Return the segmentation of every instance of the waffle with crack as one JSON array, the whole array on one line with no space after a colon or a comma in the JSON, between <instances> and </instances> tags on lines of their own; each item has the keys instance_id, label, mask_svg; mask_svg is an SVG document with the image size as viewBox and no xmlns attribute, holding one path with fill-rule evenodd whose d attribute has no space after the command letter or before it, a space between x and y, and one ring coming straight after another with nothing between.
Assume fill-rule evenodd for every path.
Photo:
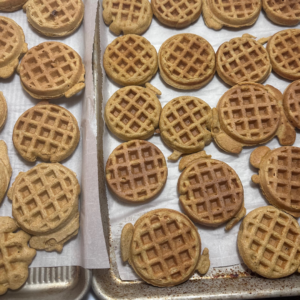
<instances>
[{"instance_id":1,"label":"waffle with crack","mask_svg":"<svg viewBox=\"0 0 300 300\"><path fill-rule=\"evenodd\" d=\"M104 117L106 124L112 133L122 140L128 141L134 139L147 139L151 137L158 126L161 110L161 105L159 100L156 95L160 95L162 93L150 84L148 82L145 88L137 86L129 86L120 89L113 94L108 101L105 108Z\"/></svg>"},{"instance_id":2,"label":"waffle with crack","mask_svg":"<svg viewBox=\"0 0 300 300\"><path fill-rule=\"evenodd\" d=\"M139 35L145 32L149 27L151 23L153 14L152 11L151 6L148 0L105 0L102 2L103 12L103 19L105 23L114 34L119 35L123 32L125 34L135 34Z\"/></svg>"},{"instance_id":3,"label":"waffle with crack","mask_svg":"<svg viewBox=\"0 0 300 300\"><path fill-rule=\"evenodd\" d=\"M280 278L288 276L296 271L300 271L299 267L300 263L300 227L296 220L291 216L271 206L267 206L253 209L244 219L239 230L237 242L239 252L245 264L254 272L266 278Z\"/></svg>"},{"instance_id":4,"label":"waffle with crack","mask_svg":"<svg viewBox=\"0 0 300 300\"><path fill-rule=\"evenodd\" d=\"M143 203L155 197L163 188L166 182L168 171L165 159L163 154L156 146L149 142L141 140L133 140L122 144L115 148L108 158L105 171L106 175L106 181L110 190L118 196L120 200L132 203Z\"/></svg>"},{"instance_id":5,"label":"waffle with crack","mask_svg":"<svg viewBox=\"0 0 300 300\"><path fill-rule=\"evenodd\" d=\"M271 72L272 68L268 53L259 41L255 41L255 37L245 33L242 37L234 38L227 42L223 43L219 48L216 54L216 69L218 74L224 82L232 86L240 82L249 81L260 83L264 82L268 77Z\"/></svg>"},{"instance_id":6,"label":"waffle with crack","mask_svg":"<svg viewBox=\"0 0 300 300\"><path fill-rule=\"evenodd\" d=\"M80 57L77 52L70 47L62 43L52 41L42 43L30 49L23 58L18 68L18 72L20 76L21 83L26 92L30 94L33 98L40 99L56 99L64 96L68 99L85 88L85 68Z\"/></svg>"},{"instance_id":7,"label":"waffle with crack","mask_svg":"<svg viewBox=\"0 0 300 300\"><path fill-rule=\"evenodd\" d=\"M210 106L205 102L197 97L187 96L182 96L173 99L164 106L161 115L159 125L161 137L168 147L174 150L172 155L168 157L169 160L174 161L178 160L181 155L197 152L203 149L206 145L210 143L212 138L210 130L211 119L212 115Z\"/></svg>"},{"instance_id":8,"label":"waffle with crack","mask_svg":"<svg viewBox=\"0 0 300 300\"><path fill-rule=\"evenodd\" d=\"M0 141L0 205L3 200L6 192L8 188L10 180L12 174L12 170L9 159L8 154L7 146L5 142L1 140Z\"/></svg>"},{"instance_id":9,"label":"waffle with crack","mask_svg":"<svg viewBox=\"0 0 300 300\"><path fill-rule=\"evenodd\" d=\"M107 76L117 83L123 86L134 85L142 85L149 81L156 73L158 69L157 52L153 45L145 38L134 34L129 34L117 38L111 43L107 47L104 54L103 63Z\"/></svg>"},{"instance_id":10,"label":"waffle with crack","mask_svg":"<svg viewBox=\"0 0 300 300\"><path fill-rule=\"evenodd\" d=\"M205 248L201 256L201 240L197 229L187 216L171 209L158 209L149 212L140 217L133 226L130 222L124 226L121 236L121 253L123 262L127 261L141 278L148 283L155 286L164 287L169 287L177 285L187 280L193 275L196 270L203 276L208 270L210 265L209 256L209 250Z\"/></svg>"},{"instance_id":11,"label":"waffle with crack","mask_svg":"<svg viewBox=\"0 0 300 300\"><path fill-rule=\"evenodd\" d=\"M36 161L37 158L41 158L44 161L59 162L70 156L76 148L79 142L80 136L80 132L76 118L66 109L60 106L52 104L46 101L42 101L22 114L17 121L14 127L12 139L15 147L19 154L26 160L32 162Z\"/></svg>"},{"instance_id":12,"label":"waffle with crack","mask_svg":"<svg viewBox=\"0 0 300 300\"><path fill-rule=\"evenodd\" d=\"M161 77L165 82L175 88L187 90L194 89L198 89L204 86L213 78L215 71L215 53L213 47L203 38L194 34L178 34L171 37L163 43L159 50L158 61Z\"/></svg>"},{"instance_id":13,"label":"waffle with crack","mask_svg":"<svg viewBox=\"0 0 300 300\"><path fill-rule=\"evenodd\" d=\"M282 95L280 91L269 85L264 86L260 84L251 82L245 82L237 85L228 90L220 99L218 103L217 108L213 108L212 113L212 122L211 129L212 135L217 145L226 152L233 153L241 153L243 146L255 146L267 142L277 135L280 145L291 145L295 142L296 136L295 128L290 123L284 113L282 103Z\"/></svg>"},{"instance_id":14,"label":"waffle with crack","mask_svg":"<svg viewBox=\"0 0 300 300\"><path fill-rule=\"evenodd\" d=\"M34 236L30 240L30 246L38 250L54 251L61 252L65 242L77 235L79 227L78 197L80 193L80 187L75 173L69 169L58 163L47 164L42 162L26 172L20 172L8 192L8 197L12 202L12 214L21 228L26 232Z\"/></svg>"},{"instance_id":15,"label":"waffle with crack","mask_svg":"<svg viewBox=\"0 0 300 300\"><path fill-rule=\"evenodd\" d=\"M25 42L25 38L24 33L22 29L16 22L9 18L0 15L0 46L1 44L0 51L0 78L5 79L9 77L14 73L18 66L20 57L27 52L27 45Z\"/></svg>"},{"instance_id":16,"label":"waffle with crack","mask_svg":"<svg viewBox=\"0 0 300 300\"><path fill-rule=\"evenodd\" d=\"M12 12L21 9L23 6L28 0L0 0L0 11L3 12Z\"/></svg>"},{"instance_id":17,"label":"waffle with crack","mask_svg":"<svg viewBox=\"0 0 300 300\"><path fill-rule=\"evenodd\" d=\"M7 118L7 105L6 100L2 92L0 92L0 131L3 128Z\"/></svg>"},{"instance_id":18,"label":"waffle with crack","mask_svg":"<svg viewBox=\"0 0 300 300\"><path fill-rule=\"evenodd\" d=\"M66 1L62 0L29 0L23 7L24 12L26 12L27 18L29 23L37 32L46 36L53 37L60 37L69 35L75 31L79 27L82 22L84 14L84 5L82 0L70 0Z\"/></svg>"}]
</instances>

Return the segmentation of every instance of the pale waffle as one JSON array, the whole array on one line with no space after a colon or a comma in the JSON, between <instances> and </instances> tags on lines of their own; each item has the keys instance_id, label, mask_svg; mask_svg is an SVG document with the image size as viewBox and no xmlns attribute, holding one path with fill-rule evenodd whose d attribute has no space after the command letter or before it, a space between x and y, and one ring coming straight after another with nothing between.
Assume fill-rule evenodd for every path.
<instances>
[{"instance_id":1,"label":"pale waffle","mask_svg":"<svg viewBox=\"0 0 300 300\"><path fill-rule=\"evenodd\" d=\"M176 88L189 90L190 89L198 89L204 86L213 78L215 71L215 53L213 47L203 38L197 35L184 33L173 36L164 42L160 48L158 58L159 67L161 76L166 83Z\"/></svg>"},{"instance_id":2,"label":"pale waffle","mask_svg":"<svg viewBox=\"0 0 300 300\"><path fill-rule=\"evenodd\" d=\"M6 100L2 92L0 92L0 131L3 128L7 118L7 105Z\"/></svg>"},{"instance_id":3,"label":"pale waffle","mask_svg":"<svg viewBox=\"0 0 300 300\"><path fill-rule=\"evenodd\" d=\"M295 272L299 268L300 262L300 230L299 225L294 218L272 206L264 206L256 209L250 212L244 219L240 227L238 235L238 250L245 264L254 272L266 278L281 278L289 275Z\"/></svg>"},{"instance_id":4,"label":"pale waffle","mask_svg":"<svg viewBox=\"0 0 300 300\"><path fill-rule=\"evenodd\" d=\"M249 81L260 83L264 82L268 77L271 72L272 68L268 53L259 41L256 41L254 37L248 34L244 34L242 37L234 38L229 41L222 44L219 48L216 54L216 71L223 81L232 86L240 82Z\"/></svg>"},{"instance_id":5,"label":"pale waffle","mask_svg":"<svg viewBox=\"0 0 300 300\"><path fill-rule=\"evenodd\" d=\"M13 74L16 69L18 65L20 56L27 52L27 45L25 42L25 38L24 33L22 29L16 22L9 18L0 15L0 78L4 78L4 79L9 77Z\"/></svg>"},{"instance_id":6,"label":"pale waffle","mask_svg":"<svg viewBox=\"0 0 300 300\"><path fill-rule=\"evenodd\" d=\"M200 269L201 261L201 240L197 229L188 217L174 210L168 209L158 209L149 212L140 217L133 226L130 222L123 227L121 238L121 250L123 262L128 261L137 274L145 281L152 285L162 287L168 287L177 285L189 279L195 271ZM208 265L203 273L208 271L209 266L209 259ZM205 250L208 260L208 249Z\"/></svg>"},{"instance_id":7,"label":"pale waffle","mask_svg":"<svg viewBox=\"0 0 300 300\"><path fill-rule=\"evenodd\" d=\"M12 174L12 170L9 159L8 154L7 147L5 142L0 140L0 205L3 200L9 185L10 179Z\"/></svg>"},{"instance_id":8,"label":"pale waffle","mask_svg":"<svg viewBox=\"0 0 300 300\"><path fill-rule=\"evenodd\" d=\"M19 154L28 161L33 162L38 158L40 158L44 161L59 162L70 156L74 151L78 144L80 137L80 132L76 118L66 109L62 107L42 101L22 114L17 121L14 127L13 134L13 143Z\"/></svg>"},{"instance_id":9,"label":"pale waffle","mask_svg":"<svg viewBox=\"0 0 300 300\"><path fill-rule=\"evenodd\" d=\"M5 12L12 12L21 9L23 6L28 0L0 0L0 11Z\"/></svg>"},{"instance_id":10,"label":"pale waffle","mask_svg":"<svg viewBox=\"0 0 300 300\"><path fill-rule=\"evenodd\" d=\"M158 68L157 53L153 45L151 45L149 41L143 37L133 34L129 34L117 38L110 44L107 47L104 54L103 62L106 73L111 79L122 86L135 85L142 85L149 81L156 73Z\"/></svg>"},{"instance_id":11,"label":"pale waffle","mask_svg":"<svg viewBox=\"0 0 300 300\"><path fill-rule=\"evenodd\" d=\"M181 96L172 100L165 105L162 111L159 124L161 137L168 147L174 150L173 154L167 158L175 161L183 154L193 153L202 150L205 146L211 142L212 137L210 131L210 127L212 115L210 106L205 102L198 98L190 96Z\"/></svg>"},{"instance_id":12,"label":"pale waffle","mask_svg":"<svg viewBox=\"0 0 300 300\"><path fill-rule=\"evenodd\" d=\"M122 32L125 34L135 34L139 35L143 33L147 30L151 23L153 14L152 11L151 6L148 0L105 0L102 2L103 10L103 19L106 25L109 25L110 30L115 34L119 36Z\"/></svg>"},{"instance_id":13,"label":"pale waffle","mask_svg":"<svg viewBox=\"0 0 300 300\"><path fill-rule=\"evenodd\" d=\"M75 31L80 25L83 19L84 13L84 5L82 1L83 0L29 0L23 7L24 12L26 12L28 21L29 23L35 30L44 35L52 37L60 37L69 35Z\"/></svg>"},{"instance_id":14,"label":"pale waffle","mask_svg":"<svg viewBox=\"0 0 300 300\"><path fill-rule=\"evenodd\" d=\"M224 26L236 28L239 28L253 25L256 21L260 13L262 5L260 0L203 0L203 17L205 22L208 27L217 30L221 29Z\"/></svg>"},{"instance_id":15,"label":"pale waffle","mask_svg":"<svg viewBox=\"0 0 300 300\"><path fill-rule=\"evenodd\" d=\"M259 184L268 202L278 208L287 212L295 217L300 217L300 148L288 146L275 149L271 151L268 147L264 146L255 149L250 156L250 163L255 167L259 169L259 175L252 175L252 181Z\"/></svg>"},{"instance_id":16,"label":"pale waffle","mask_svg":"<svg viewBox=\"0 0 300 300\"><path fill-rule=\"evenodd\" d=\"M166 183L168 171L165 159L163 154L156 146L149 142L141 140L134 140L122 144L115 148L108 158L105 171L106 173L106 179L108 186L121 200L136 203L148 201L157 195L162 189Z\"/></svg>"},{"instance_id":17,"label":"pale waffle","mask_svg":"<svg viewBox=\"0 0 300 300\"><path fill-rule=\"evenodd\" d=\"M106 124L111 132L121 139L126 141L134 139L147 139L153 135L155 130L158 126L161 110L161 105L156 95L162 93L147 82L146 88L135 86L129 86L120 89L113 94L108 101L105 108L104 117Z\"/></svg>"},{"instance_id":18,"label":"pale waffle","mask_svg":"<svg viewBox=\"0 0 300 300\"><path fill-rule=\"evenodd\" d=\"M267 46L267 51L268 51L273 69L277 74L289 80L295 80L300 79L300 29L286 29L288 30L283 30L276 33L269 39Z\"/></svg>"},{"instance_id":19,"label":"pale waffle","mask_svg":"<svg viewBox=\"0 0 300 300\"><path fill-rule=\"evenodd\" d=\"M20 76L22 86L31 96L37 99L56 99L64 96L68 98L74 95L80 91L85 87L85 81L84 77L85 73L85 69L81 58L75 50L65 44L58 42L44 42L30 49L23 58L18 68L18 72Z\"/></svg>"},{"instance_id":20,"label":"pale waffle","mask_svg":"<svg viewBox=\"0 0 300 300\"><path fill-rule=\"evenodd\" d=\"M179 28L183 28L188 26L199 18L202 10L202 0L194 0L190 1L184 0L151 0L151 4L153 12L157 19L163 24L170 27Z\"/></svg>"},{"instance_id":21,"label":"pale waffle","mask_svg":"<svg viewBox=\"0 0 300 300\"><path fill-rule=\"evenodd\" d=\"M28 248L28 242L31 236L21 230L17 232L18 228L17 224L12 218L8 217L0 217L0 288L0 295L5 294L8 289L15 290L19 289L26 281L28 277L28 267L31 263L36 254L36 250Z\"/></svg>"},{"instance_id":22,"label":"pale waffle","mask_svg":"<svg viewBox=\"0 0 300 300\"><path fill-rule=\"evenodd\" d=\"M263 8L266 13L267 16L270 20L276 24L287 26L292 26L297 25L300 21L300 4L298 0L262 0L262 4Z\"/></svg>"}]
</instances>

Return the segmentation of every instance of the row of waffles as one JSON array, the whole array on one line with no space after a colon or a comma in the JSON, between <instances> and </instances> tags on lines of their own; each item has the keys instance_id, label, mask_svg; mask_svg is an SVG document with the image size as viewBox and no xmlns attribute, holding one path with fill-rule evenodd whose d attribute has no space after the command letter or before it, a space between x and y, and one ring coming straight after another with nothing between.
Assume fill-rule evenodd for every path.
<instances>
[{"instance_id":1,"label":"row of waffles","mask_svg":"<svg viewBox=\"0 0 300 300\"><path fill-rule=\"evenodd\" d=\"M286 26L293 26L298 24L300 20L300 6L297 1L285 0L276 1L270 0L249 0L245 1L241 0L234 1L224 0L151 0L151 4L146 0L137 0L133 1L119 0L105 0L102 2L103 10L103 20L114 34L119 35L123 32L125 34L142 34L148 29L151 23L153 15L164 25L173 28L184 28L197 21L203 9L203 17L207 27L218 30L224 26L234 28L239 28L253 25L256 21L260 13L262 6L267 16L275 24Z\"/></svg>"}]
</instances>

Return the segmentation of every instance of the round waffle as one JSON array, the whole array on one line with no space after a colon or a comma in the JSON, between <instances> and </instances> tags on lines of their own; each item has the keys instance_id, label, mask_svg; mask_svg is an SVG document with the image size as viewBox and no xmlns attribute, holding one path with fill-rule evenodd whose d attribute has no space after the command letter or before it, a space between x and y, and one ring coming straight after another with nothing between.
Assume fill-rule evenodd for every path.
<instances>
[{"instance_id":1,"label":"round waffle","mask_svg":"<svg viewBox=\"0 0 300 300\"><path fill-rule=\"evenodd\" d=\"M7 78L11 76L17 68L19 61L20 56L27 52L27 45L25 42L25 37L22 28L15 22L11 19L0 15L0 46L1 44L0 51L0 78Z\"/></svg>"},{"instance_id":2,"label":"round waffle","mask_svg":"<svg viewBox=\"0 0 300 300\"><path fill-rule=\"evenodd\" d=\"M151 0L151 4L153 12L157 19L163 24L170 27L179 28L183 28L188 26L199 18L202 10L202 0L195 0L191 1L183 0Z\"/></svg>"},{"instance_id":3,"label":"round waffle","mask_svg":"<svg viewBox=\"0 0 300 300\"><path fill-rule=\"evenodd\" d=\"M12 173L12 171L8 155L7 147L5 142L0 140L0 205L3 200L9 184Z\"/></svg>"},{"instance_id":4,"label":"round waffle","mask_svg":"<svg viewBox=\"0 0 300 300\"><path fill-rule=\"evenodd\" d=\"M236 28L244 27L253 25L256 21L260 13L261 9L261 0L210 0L204 0L203 7L203 17L205 22L208 27L217 30L221 29L224 26Z\"/></svg>"},{"instance_id":5,"label":"round waffle","mask_svg":"<svg viewBox=\"0 0 300 300\"><path fill-rule=\"evenodd\" d=\"M28 0L0 0L0 11L5 12L10 12L18 10L22 8L23 6Z\"/></svg>"},{"instance_id":6,"label":"round waffle","mask_svg":"<svg viewBox=\"0 0 300 300\"><path fill-rule=\"evenodd\" d=\"M300 79L300 42L300 29L286 29L278 32L271 37L268 42L267 46L267 50L269 54L271 62L274 72L283 77L290 80L295 80Z\"/></svg>"},{"instance_id":7,"label":"round waffle","mask_svg":"<svg viewBox=\"0 0 300 300\"><path fill-rule=\"evenodd\" d=\"M142 85L149 81L156 73L158 68L157 55L156 49L152 46L148 40L140 36L132 34L128 34L117 38L110 44L107 47L105 51L103 61L105 70L108 76L117 83L124 86L133 85Z\"/></svg>"},{"instance_id":8,"label":"round waffle","mask_svg":"<svg viewBox=\"0 0 300 300\"><path fill-rule=\"evenodd\" d=\"M160 150L156 146L149 142L140 140L134 140L122 144L113 150L108 159L106 165L106 180L109 187L121 200L136 203L148 201L157 195L163 188L167 179L168 170L164 156Z\"/></svg>"},{"instance_id":9,"label":"round waffle","mask_svg":"<svg viewBox=\"0 0 300 300\"><path fill-rule=\"evenodd\" d=\"M204 148L212 139L210 131L211 117L211 109L207 103L198 98L190 96L181 96L172 100L165 105L162 111L159 124L161 136L163 140L167 145L169 147L174 150L173 154L167 158L170 160L176 160L183 154L198 152Z\"/></svg>"},{"instance_id":10,"label":"round waffle","mask_svg":"<svg viewBox=\"0 0 300 300\"><path fill-rule=\"evenodd\" d=\"M7 116L7 105L6 100L2 92L0 92L0 130L2 129L5 123Z\"/></svg>"},{"instance_id":11,"label":"round waffle","mask_svg":"<svg viewBox=\"0 0 300 300\"><path fill-rule=\"evenodd\" d=\"M213 78L215 71L215 53L213 47L203 38L194 34L188 34L180 34L173 36L163 43L159 51L158 58L159 56L158 62L161 76L166 83L178 89L198 89L204 86Z\"/></svg>"},{"instance_id":12,"label":"round waffle","mask_svg":"<svg viewBox=\"0 0 300 300\"><path fill-rule=\"evenodd\" d=\"M228 84L232 86L240 82L247 81L262 83L267 79L272 69L268 53L261 43L257 41L252 36L245 34L241 37L232 39L228 42L223 43L219 48L216 54L216 69L219 76Z\"/></svg>"},{"instance_id":13,"label":"round waffle","mask_svg":"<svg viewBox=\"0 0 300 300\"><path fill-rule=\"evenodd\" d=\"M35 30L44 35L52 37L57 37L66 36L74 32L80 25L82 21L84 14L84 5L82 0L67 0L69 1L61 0L29 0L23 7L24 12L26 12L28 21L29 23Z\"/></svg>"},{"instance_id":14,"label":"round waffle","mask_svg":"<svg viewBox=\"0 0 300 300\"><path fill-rule=\"evenodd\" d=\"M81 59L77 52L65 44L58 42L44 42L30 49L26 54L19 65L18 70L23 88L33 97L37 99L56 99L64 96L68 98L74 95L80 91L85 87L84 79L85 69Z\"/></svg>"},{"instance_id":15,"label":"round waffle","mask_svg":"<svg viewBox=\"0 0 300 300\"><path fill-rule=\"evenodd\" d=\"M279 278L287 276L295 272L299 268L300 260L300 230L299 225L294 218L272 206L264 206L256 209L250 212L244 219L240 227L238 235L238 250L244 262L251 270L264 277L269 278Z\"/></svg>"},{"instance_id":16,"label":"round waffle","mask_svg":"<svg viewBox=\"0 0 300 300\"><path fill-rule=\"evenodd\" d=\"M143 33L147 30L151 23L153 14L152 11L151 6L148 0L115 0L113 1L109 0L105 0L102 2L103 10L103 19L106 25L109 25L110 30L115 34L119 36L122 32L125 34L135 34L139 35Z\"/></svg>"},{"instance_id":17,"label":"round waffle","mask_svg":"<svg viewBox=\"0 0 300 300\"><path fill-rule=\"evenodd\" d=\"M26 160L32 162L36 161L37 158L41 158L44 161L59 162L70 156L74 151L78 144L80 137L80 133L76 118L65 108L42 101L22 114L17 121L14 127L13 134L13 143L19 154Z\"/></svg>"},{"instance_id":18,"label":"round waffle","mask_svg":"<svg viewBox=\"0 0 300 300\"><path fill-rule=\"evenodd\" d=\"M114 133L119 138L126 141L134 139L147 139L151 137L158 126L161 110L161 106L160 102L156 96L156 94L161 94L161 92L148 83L147 83L145 88L137 86L130 86L120 89L112 95L112 96L108 101L105 108L104 117L106 123L110 131Z\"/></svg>"}]
</instances>

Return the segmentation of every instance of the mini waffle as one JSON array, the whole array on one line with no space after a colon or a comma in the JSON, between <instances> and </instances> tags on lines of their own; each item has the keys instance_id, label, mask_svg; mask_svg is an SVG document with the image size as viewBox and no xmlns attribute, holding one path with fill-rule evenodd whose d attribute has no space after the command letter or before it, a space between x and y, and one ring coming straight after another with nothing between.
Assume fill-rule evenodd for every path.
<instances>
[{"instance_id":1,"label":"mini waffle","mask_svg":"<svg viewBox=\"0 0 300 300\"><path fill-rule=\"evenodd\" d=\"M151 137L158 126L161 110L161 105L156 95L162 93L147 82L146 88L135 86L129 86L121 89L114 93L107 103L105 109L104 118L109 130L119 138L126 141L134 139L147 139Z\"/></svg>"},{"instance_id":2,"label":"mini waffle","mask_svg":"<svg viewBox=\"0 0 300 300\"><path fill-rule=\"evenodd\" d=\"M288 146L275 149L271 151L268 147L264 146L255 149L250 156L250 162L254 167L259 168L259 175L252 175L252 182L259 183L262 190L269 203L280 209L285 211L295 217L300 217L300 148Z\"/></svg>"},{"instance_id":3,"label":"mini waffle","mask_svg":"<svg viewBox=\"0 0 300 300\"><path fill-rule=\"evenodd\" d=\"M289 80L295 80L300 79L300 29L288 29L286 30L280 31L273 35L269 40L267 46L267 51L268 51L273 69L277 74Z\"/></svg>"},{"instance_id":4,"label":"mini waffle","mask_svg":"<svg viewBox=\"0 0 300 300\"><path fill-rule=\"evenodd\" d=\"M166 83L178 89L198 89L204 86L213 78L215 71L215 52L211 45L203 38L194 34L179 34L174 36L173 36L163 43L159 51L159 57L158 61L161 76Z\"/></svg>"},{"instance_id":5,"label":"mini waffle","mask_svg":"<svg viewBox=\"0 0 300 300\"><path fill-rule=\"evenodd\" d=\"M19 154L28 161L33 162L38 158L40 158L44 161L59 162L70 156L74 151L78 144L80 137L80 133L76 118L67 110L64 108L44 101L37 104L37 105L23 113L16 122L13 132L13 143Z\"/></svg>"},{"instance_id":6,"label":"mini waffle","mask_svg":"<svg viewBox=\"0 0 300 300\"><path fill-rule=\"evenodd\" d=\"M115 34L119 36L122 32L125 34L135 34L139 35L143 33L147 30L151 23L153 14L152 11L151 6L148 0L105 0L102 2L103 10L103 19L106 25L109 25L110 30Z\"/></svg>"},{"instance_id":7,"label":"mini waffle","mask_svg":"<svg viewBox=\"0 0 300 300\"><path fill-rule=\"evenodd\" d=\"M83 19L84 13L84 5L82 0L67 0L69 1L61 0L29 0L23 7L24 12L26 12L28 21L29 23L35 30L44 35L52 37L57 37L66 36L74 32L80 25Z\"/></svg>"},{"instance_id":8,"label":"mini waffle","mask_svg":"<svg viewBox=\"0 0 300 300\"><path fill-rule=\"evenodd\" d=\"M181 96L172 100L165 105L162 111L159 124L161 136L163 140L167 145L169 147L174 150L173 154L167 159L177 161L181 155L184 154L197 152L203 149L212 139L210 131L211 118L212 116L211 109L207 103L198 98L190 96Z\"/></svg>"},{"instance_id":9,"label":"mini waffle","mask_svg":"<svg viewBox=\"0 0 300 300\"><path fill-rule=\"evenodd\" d=\"M0 92L0 131L3 128L6 121L7 115L7 105L6 100L2 92Z\"/></svg>"},{"instance_id":10,"label":"mini waffle","mask_svg":"<svg viewBox=\"0 0 300 300\"><path fill-rule=\"evenodd\" d=\"M10 12L18 10L22 8L23 6L28 0L0 0L0 11L5 12Z\"/></svg>"},{"instance_id":11,"label":"mini waffle","mask_svg":"<svg viewBox=\"0 0 300 300\"><path fill-rule=\"evenodd\" d=\"M203 0L203 17L205 22L208 27L217 30L221 29L224 26L236 28L239 28L253 25L256 21L260 13L261 9L261 0L228 0Z\"/></svg>"},{"instance_id":12,"label":"mini waffle","mask_svg":"<svg viewBox=\"0 0 300 300\"><path fill-rule=\"evenodd\" d=\"M27 45L25 42L25 37L22 28L15 22L11 19L0 15L0 46L1 44L0 51L0 78L4 78L4 79L9 77L13 74L16 69L18 65L20 56L27 52Z\"/></svg>"},{"instance_id":13,"label":"mini waffle","mask_svg":"<svg viewBox=\"0 0 300 300\"><path fill-rule=\"evenodd\" d=\"M149 142L140 140L134 140L122 144L112 151L106 164L106 180L109 187L121 200L136 203L147 201L156 196L163 188L167 179L168 170L164 156L160 150L156 146Z\"/></svg>"},{"instance_id":14,"label":"mini waffle","mask_svg":"<svg viewBox=\"0 0 300 300\"><path fill-rule=\"evenodd\" d=\"M8 155L7 147L5 142L0 140L0 205L6 193L10 180L12 173L12 171Z\"/></svg>"},{"instance_id":15,"label":"mini waffle","mask_svg":"<svg viewBox=\"0 0 300 300\"><path fill-rule=\"evenodd\" d=\"M117 38L110 44L107 47L104 54L104 61L103 61L105 70L108 76L117 83L123 86L134 85L142 85L149 81L156 73L158 68L157 55L156 49L150 43L150 42L143 37L132 34L122 36Z\"/></svg>"},{"instance_id":16,"label":"mini waffle","mask_svg":"<svg viewBox=\"0 0 300 300\"><path fill-rule=\"evenodd\" d=\"M208 249L206 247L204 250L208 264L206 264L205 271L201 269L203 262L201 254L201 240L197 229L188 217L174 210L168 209L158 209L149 212L140 217L136 222L134 226L129 223L124 226L121 237L121 250L123 262L128 261L137 274L145 281L152 285L162 287L168 287L177 285L189 279L196 270L201 270L201 275L207 272L209 267Z\"/></svg>"},{"instance_id":17,"label":"mini waffle","mask_svg":"<svg viewBox=\"0 0 300 300\"><path fill-rule=\"evenodd\" d=\"M244 219L240 227L238 235L238 250L245 264L254 272L266 278L281 278L289 275L295 272L299 268L300 260L300 230L299 225L295 219L289 215L271 206L264 206L256 209L250 212Z\"/></svg>"},{"instance_id":18,"label":"mini waffle","mask_svg":"<svg viewBox=\"0 0 300 300\"><path fill-rule=\"evenodd\" d=\"M234 38L229 41L222 44L219 48L216 54L216 69L219 76L228 84L232 86L240 82L247 81L262 83L267 79L272 69L268 53L261 43L248 34L244 34L241 38Z\"/></svg>"},{"instance_id":19,"label":"mini waffle","mask_svg":"<svg viewBox=\"0 0 300 300\"><path fill-rule=\"evenodd\" d=\"M151 0L151 4L153 12L157 19L163 24L170 27L179 28L183 28L188 26L199 18L202 10L202 0L195 0L191 1L183 0L162 0L164 1L156 0Z\"/></svg>"},{"instance_id":20,"label":"mini waffle","mask_svg":"<svg viewBox=\"0 0 300 300\"><path fill-rule=\"evenodd\" d=\"M23 88L33 97L37 99L56 99L64 96L68 98L74 95L80 91L85 87L84 79L85 69L81 59L77 52L65 44L58 42L44 42L30 49L24 57L19 65L18 70Z\"/></svg>"}]
</instances>

